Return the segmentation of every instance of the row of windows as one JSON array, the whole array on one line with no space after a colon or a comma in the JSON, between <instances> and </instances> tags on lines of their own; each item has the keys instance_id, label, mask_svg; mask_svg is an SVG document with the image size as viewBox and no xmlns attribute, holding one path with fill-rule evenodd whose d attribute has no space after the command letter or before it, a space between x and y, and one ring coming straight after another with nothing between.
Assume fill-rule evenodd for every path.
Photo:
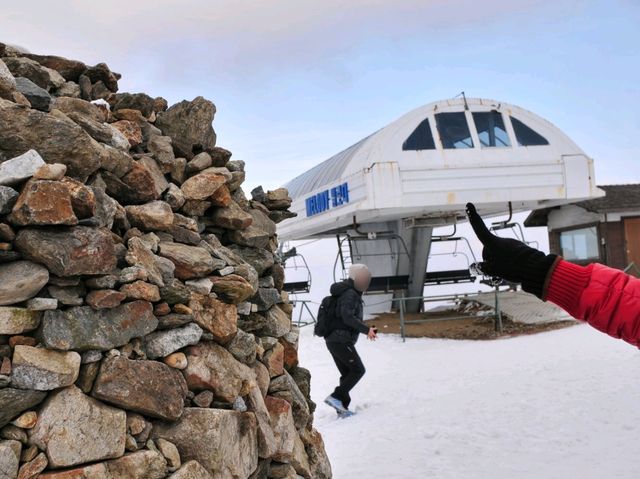
<instances>
[{"instance_id":1,"label":"row of windows","mask_svg":"<svg viewBox=\"0 0 640 479\"><path fill-rule=\"evenodd\" d=\"M436 126L444 149L456 149L473 148L474 145L465 113L460 111L450 113L440 113L435 115ZM488 112L473 112L472 115L480 142L483 147L507 147L511 146L501 113L495 110ZM436 148L429 121L425 119L416 128L403 144L403 150L432 150ZM548 141L541 135L514 117L510 116L511 123L519 146L549 145Z\"/></svg>"}]
</instances>

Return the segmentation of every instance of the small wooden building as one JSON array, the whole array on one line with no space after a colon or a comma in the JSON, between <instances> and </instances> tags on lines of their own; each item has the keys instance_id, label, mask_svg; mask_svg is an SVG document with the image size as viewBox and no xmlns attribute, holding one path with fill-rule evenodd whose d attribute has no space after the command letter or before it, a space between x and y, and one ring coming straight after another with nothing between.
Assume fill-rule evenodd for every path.
<instances>
[{"instance_id":1,"label":"small wooden building","mask_svg":"<svg viewBox=\"0 0 640 479\"><path fill-rule=\"evenodd\" d=\"M607 193L604 197L574 203L557 207L534 210L525 221L525 226L544 226L548 228L550 251L563 256L567 260L580 264L599 262L615 268L626 270L630 273L640 276L640 184L598 186Z\"/></svg>"}]
</instances>

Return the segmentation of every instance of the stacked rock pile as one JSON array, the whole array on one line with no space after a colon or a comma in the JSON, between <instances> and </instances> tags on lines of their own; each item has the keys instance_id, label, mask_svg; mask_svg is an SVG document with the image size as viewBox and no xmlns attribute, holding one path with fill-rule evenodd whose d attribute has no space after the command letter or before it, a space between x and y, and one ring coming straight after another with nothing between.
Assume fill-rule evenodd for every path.
<instances>
[{"instance_id":1,"label":"stacked rock pile","mask_svg":"<svg viewBox=\"0 0 640 479\"><path fill-rule=\"evenodd\" d=\"M331 471L321 437L312 425L314 405L309 396L310 375L297 361L298 330L291 325L291 307L283 290L284 272L277 255L276 223L290 216L287 190L254 190L249 200L242 191L245 164L217 145L212 123L216 106L202 97L168 106L166 100L141 93L117 93L119 76L103 64L92 66L62 57L30 54L0 43L0 478L277 478L330 478Z\"/></svg>"}]
</instances>

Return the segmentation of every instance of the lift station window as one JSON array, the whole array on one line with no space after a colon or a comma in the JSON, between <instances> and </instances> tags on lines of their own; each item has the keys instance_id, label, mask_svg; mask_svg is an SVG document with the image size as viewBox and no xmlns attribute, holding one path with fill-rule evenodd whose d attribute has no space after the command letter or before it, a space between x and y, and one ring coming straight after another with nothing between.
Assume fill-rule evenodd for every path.
<instances>
[{"instance_id":1,"label":"lift station window","mask_svg":"<svg viewBox=\"0 0 640 479\"><path fill-rule=\"evenodd\" d=\"M432 133L428 119L424 119L405 141L402 147L403 151L420 150L431 150L435 149L435 145Z\"/></svg>"},{"instance_id":2,"label":"lift station window","mask_svg":"<svg viewBox=\"0 0 640 479\"><path fill-rule=\"evenodd\" d=\"M441 139L443 148L448 149L459 149L474 148L473 142L464 112L455 112L453 113L440 113L435 115L437 128Z\"/></svg>"},{"instance_id":3,"label":"lift station window","mask_svg":"<svg viewBox=\"0 0 640 479\"><path fill-rule=\"evenodd\" d=\"M519 146L532 146L547 145L549 144L548 140L519 120L511 116L511 120L517 142Z\"/></svg>"},{"instance_id":4,"label":"lift station window","mask_svg":"<svg viewBox=\"0 0 640 479\"><path fill-rule=\"evenodd\" d=\"M595 226L576 229L560 232L560 245L563 257L569 261L597 261L600 259L598 234Z\"/></svg>"},{"instance_id":5,"label":"lift station window","mask_svg":"<svg viewBox=\"0 0 640 479\"><path fill-rule=\"evenodd\" d=\"M509 147L510 143L508 135L506 131L501 113L495 110L488 112L476 112L472 113L481 145L484 147Z\"/></svg>"}]
</instances>

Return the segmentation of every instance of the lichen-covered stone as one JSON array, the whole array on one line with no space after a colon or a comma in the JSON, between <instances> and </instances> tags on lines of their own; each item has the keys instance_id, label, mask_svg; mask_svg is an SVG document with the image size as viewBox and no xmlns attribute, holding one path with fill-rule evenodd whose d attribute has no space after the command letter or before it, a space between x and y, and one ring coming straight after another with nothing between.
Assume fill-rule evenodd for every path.
<instances>
[{"instance_id":1,"label":"lichen-covered stone","mask_svg":"<svg viewBox=\"0 0 640 479\"><path fill-rule=\"evenodd\" d=\"M176 420L182 413L187 390L187 386L181 373L158 361L132 360L119 356L104 360L94 384L92 395L97 398L122 408L150 416L168 420Z\"/></svg>"},{"instance_id":2,"label":"lichen-covered stone","mask_svg":"<svg viewBox=\"0 0 640 479\"><path fill-rule=\"evenodd\" d=\"M34 330L40 325L42 314L40 311L31 310L23 308L0 306L0 335L15 335Z\"/></svg>"},{"instance_id":3,"label":"lichen-covered stone","mask_svg":"<svg viewBox=\"0 0 640 479\"><path fill-rule=\"evenodd\" d=\"M242 413L234 411L218 409L186 408L182 417L175 423L157 423L152 432L152 437L165 439L175 444L179 450L182 461L196 460L215 478L247 478L256 469L258 462L257 433L257 423L253 413Z\"/></svg>"},{"instance_id":4,"label":"lichen-covered stone","mask_svg":"<svg viewBox=\"0 0 640 479\"><path fill-rule=\"evenodd\" d=\"M113 240L110 232L106 229L77 226L67 229L44 229L26 228L19 231L16 237L15 243L18 250L28 259L35 262L44 264L51 272L58 276L93 275L108 274L115 269L117 262Z\"/></svg>"},{"instance_id":5,"label":"lichen-covered stone","mask_svg":"<svg viewBox=\"0 0 640 479\"><path fill-rule=\"evenodd\" d=\"M55 468L120 457L124 452L126 429L126 415L124 411L106 405L84 394L75 385L55 392L48 397L40 412L40 418L30 435L30 441L46 452L51 466Z\"/></svg>"},{"instance_id":6,"label":"lichen-covered stone","mask_svg":"<svg viewBox=\"0 0 640 479\"><path fill-rule=\"evenodd\" d=\"M147 355L150 359L154 359L167 356L187 346L197 344L202 336L202 330L197 324L191 323L183 327L153 332L145 337L145 350Z\"/></svg>"},{"instance_id":7,"label":"lichen-covered stone","mask_svg":"<svg viewBox=\"0 0 640 479\"><path fill-rule=\"evenodd\" d=\"M151 303L144 301L133 301L111 309L95 310L88 306L70 308L64 311L60 310L44 312L42 335L43 341L46 346L52 349L85 351L94 349L99 350L107 350L127 344L132 338L142 337L156 329L158 321L153 314Z\"/></svg>"},{"instance_id":8,"label":"lichen-covered stone","mask_svg":"<svg viewBox=\"0 0 640 479\"><path fill-rule=\"evenodd\" d=\"M255 377L251 369L239 362L223 347L211 342L205 342L188 347L186 351L188 366L183 372L190 390L198 391L206 389L211 390L218 399L231 403L239 396L247 394L251 388Z\"/></svg>"},{"instance_id":9,"label":"lichen-covered stone","mask_svg":"<svg viewBox=\"0 0 640 479\"><path fill-rule=\"evenodd\" d=\"M81 359L80 355L74 351L62 352L22 345L18 345L14 349L12 361L12 385L17 388L47 391L68 386L74 383L78 377Z\"/></svg>"}]
</instances>

